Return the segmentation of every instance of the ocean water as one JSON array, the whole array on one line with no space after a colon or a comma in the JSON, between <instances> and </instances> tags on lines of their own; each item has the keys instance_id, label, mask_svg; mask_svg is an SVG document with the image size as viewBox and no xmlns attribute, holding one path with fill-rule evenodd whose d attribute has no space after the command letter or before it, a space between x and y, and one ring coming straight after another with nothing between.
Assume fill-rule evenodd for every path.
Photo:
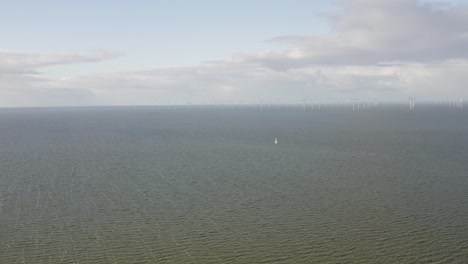
<instances>
[{"instance_id":1,"label":"ocean water","mask_svg":"<svg viewBox=\"0 0 468 264\"><path fill-rule=\"evenodd\" d=\"M298 111L262 111L231 109L192 110L137 108L0 109L0 263L468 263L468 111L433 106L416 108L413 112L404 108L390 107L353 112L344 110ZM272 144L276 136L279 144Z\"/></svg>"}]
</instances>

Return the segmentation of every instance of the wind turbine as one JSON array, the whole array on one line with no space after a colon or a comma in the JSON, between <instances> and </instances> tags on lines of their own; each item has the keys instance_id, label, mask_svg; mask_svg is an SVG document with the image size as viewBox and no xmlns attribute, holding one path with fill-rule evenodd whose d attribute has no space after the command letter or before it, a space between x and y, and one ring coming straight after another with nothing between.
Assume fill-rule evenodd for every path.
<instances>
[{"instance_id":1,"label":"wind turbine","mask_svg":"<svg viewBox=\"0 0 468 264\"><path fill-rule=\"evenodd\" d=\"M414 97L410 97L409 100L409 109L411 110L415 108L415 99Z\"/></svg>"}]
</instances>

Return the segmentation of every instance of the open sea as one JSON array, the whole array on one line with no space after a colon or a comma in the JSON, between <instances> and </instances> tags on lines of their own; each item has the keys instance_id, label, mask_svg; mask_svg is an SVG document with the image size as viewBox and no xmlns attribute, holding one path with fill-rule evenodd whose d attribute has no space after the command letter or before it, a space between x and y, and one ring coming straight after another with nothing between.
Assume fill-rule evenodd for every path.
<instances>
[{"instance_id":1,"label":"open sea","mask_svg":"<svg viewBox=\"0 0 468 264\"><path fill-rule=\"evenodd\" d=\"M468 111L440 106L421 106L411 111L401 106L383 106L378 108L352 112L344 109L300 110L184 109L124 108L60 108L0 109L0 263L330 263L468 263ZM273 144L275 136L279 144Z\"/></svg>"}]
</instances>

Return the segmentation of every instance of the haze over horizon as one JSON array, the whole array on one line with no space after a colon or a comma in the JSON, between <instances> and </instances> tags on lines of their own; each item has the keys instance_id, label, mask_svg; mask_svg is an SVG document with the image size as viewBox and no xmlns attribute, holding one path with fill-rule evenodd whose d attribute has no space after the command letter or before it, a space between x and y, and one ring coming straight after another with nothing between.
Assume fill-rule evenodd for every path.
<instances>
[{"instance_id":1,"label":"haze over horizon","mask_svg":"<svg viewBox=\"0 0 468 264\"><path fill-rule=\"evenodd\" d=\"M364 0L304 1L212 1L115 1L83 2L48 0L38 2L21 0L3 4L0 13L0 107L126 105L135 105L236 102L319 100L350 100L354 98L378 98L382 100L405 100L411 96L422 100L468 98L468 1Z\"/></svg>"}]
</instances>

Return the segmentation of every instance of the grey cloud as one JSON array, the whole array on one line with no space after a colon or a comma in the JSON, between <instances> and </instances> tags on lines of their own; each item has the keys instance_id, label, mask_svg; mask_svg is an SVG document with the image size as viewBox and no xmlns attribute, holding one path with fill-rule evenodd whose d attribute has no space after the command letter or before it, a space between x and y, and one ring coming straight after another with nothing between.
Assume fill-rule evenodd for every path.
<instances>
[{"instance_id":1,"label":"grey cloud","mask_svg":"<svg viewBox=\"0 0 468 264\"><path fill-rule=\"evenodd\" d=\"M330 68L322 70L316 67L304 67L300 69L292 69L280 72L268 68L255 65L244 65L219 62L215 64L193 67L160 69L149 71L125 72L104 75L75 78L69 81L70 85L77 86L87 85L98 97L107 98L106 104L121 104L121 97L134 104L175 103L197 102L204 103L218 101L246 101L255 102L259 100L276 101L295 101L306 98L317 98L333 100L349 98L349 92L360 93L364 96L369 96L385 90L389 92L400 92L406 89L403 80L399 76L392 74L365 72L355 69L351 72L345 69L340 72Z\"/></svg>"},{"instance_id":2,"label":"grey cloud","mask_svg":"<svg viewBox=\"0 0 468 264\"><path fill-rule=\"evenodd\" d=\"M95 104L95 96L93 92L86 88L72 87L66 82L56 81L41 77L15 74L10 75L0 74L0 107L25 106L57 106L90 105Z\"/></svg>"},{"instance_id":3,"label":"grey cloud","mask_svg":"<svg viewBox=\"0 0 468 264\"><path fill-rule=\"evenodd\" d=\"M34 102L34 105L39 106L72 106L95 105L95 94L88 89L84 88L71 88L49 89L45 88L45 89L34 90L29 93L30 98L29 99Z\"/></svg>"},{"instance_id":4,"label":"grey cloud","mask_svg":"<svg viewBox=\"0 0 468 264\"><path fill-rule=\"evenodd\" d=\"M0 79L0 103L7 106L9 101L14 101L21 105L137 105L201 103L228 102L289 101L296 101L304 99L317 100L348 100L352 98L374 97L384 99L405 99L408 95L421 94L443 98L444 94L453 94L459 96L468 96L466 89L468 64L468 60L455 60L433 65L400 63L372 66L311 66L285 70L280 72L260 65L232 63L227 62L189 67L159 69L147 71L122 72L97 75L81 76L60 80L53 80L36 76L8 75L8 79Z\"/></svg>"},{"instance_id":5,"label":"grey cloud","mask_svg":"<svg viewBox=\"0 0 468 264\"><path fill-rule=\"evenodd\" d=\"M307 79L304 74L293 73L279 74L266 68L244 65L225 64L207 65L195 67L171 68L148 71L127 72L97 76L91 76L76 78L70 81L73 85L80 86L87 85L95 94L118 100L123 97L133 99L135 104L146 104L164 101L183 103L187 101L198 102L210 102L222 100L255 100L268 97L270 92L277 93L303 94L302 92L298 93L301 89L307 89ZM145 96L134 96L137 94L145 94Z\"/></svg>"},{"instance_id":6,"label":"grey cloud","mask_svg":"<svg viewBox=\"0 0 468 264\"><path fill-rule=\"evenodd\" d=\"M89 54L85 54L61 52L34 52L20 51L0 50L0 106L44 106L53 105L57 106L76 105L86 105L95 103L95 94L88 89L69 85L66 81L54 80L44 77L40 77L38 70L42 67L65 64L96 62L118 58L119 54L106 51L96 51Z\"/></svg>"},{"instance_id":7,"label":"grey cloud","mask_svg":"<svg viewBox=\"0 0 468 264\"><path fill-rule=\"evenodd\" d=\"M340 11L333 14L327 14L333 29L332 33L312 36L282 36L272 39L273 42L289 45L288 49L282 52L273 52L257 55L238 55L236 60L242 63L257 63L278 70L302 67L308 65L372 65L382 62L394 61L421 62L433 63L456 58L468 58L468 5L458 6L445 6L441 9L439 4L430 2L422 3L415 0L340 0L335 2L340 6Z\"/></svg>"}]
</instances>

